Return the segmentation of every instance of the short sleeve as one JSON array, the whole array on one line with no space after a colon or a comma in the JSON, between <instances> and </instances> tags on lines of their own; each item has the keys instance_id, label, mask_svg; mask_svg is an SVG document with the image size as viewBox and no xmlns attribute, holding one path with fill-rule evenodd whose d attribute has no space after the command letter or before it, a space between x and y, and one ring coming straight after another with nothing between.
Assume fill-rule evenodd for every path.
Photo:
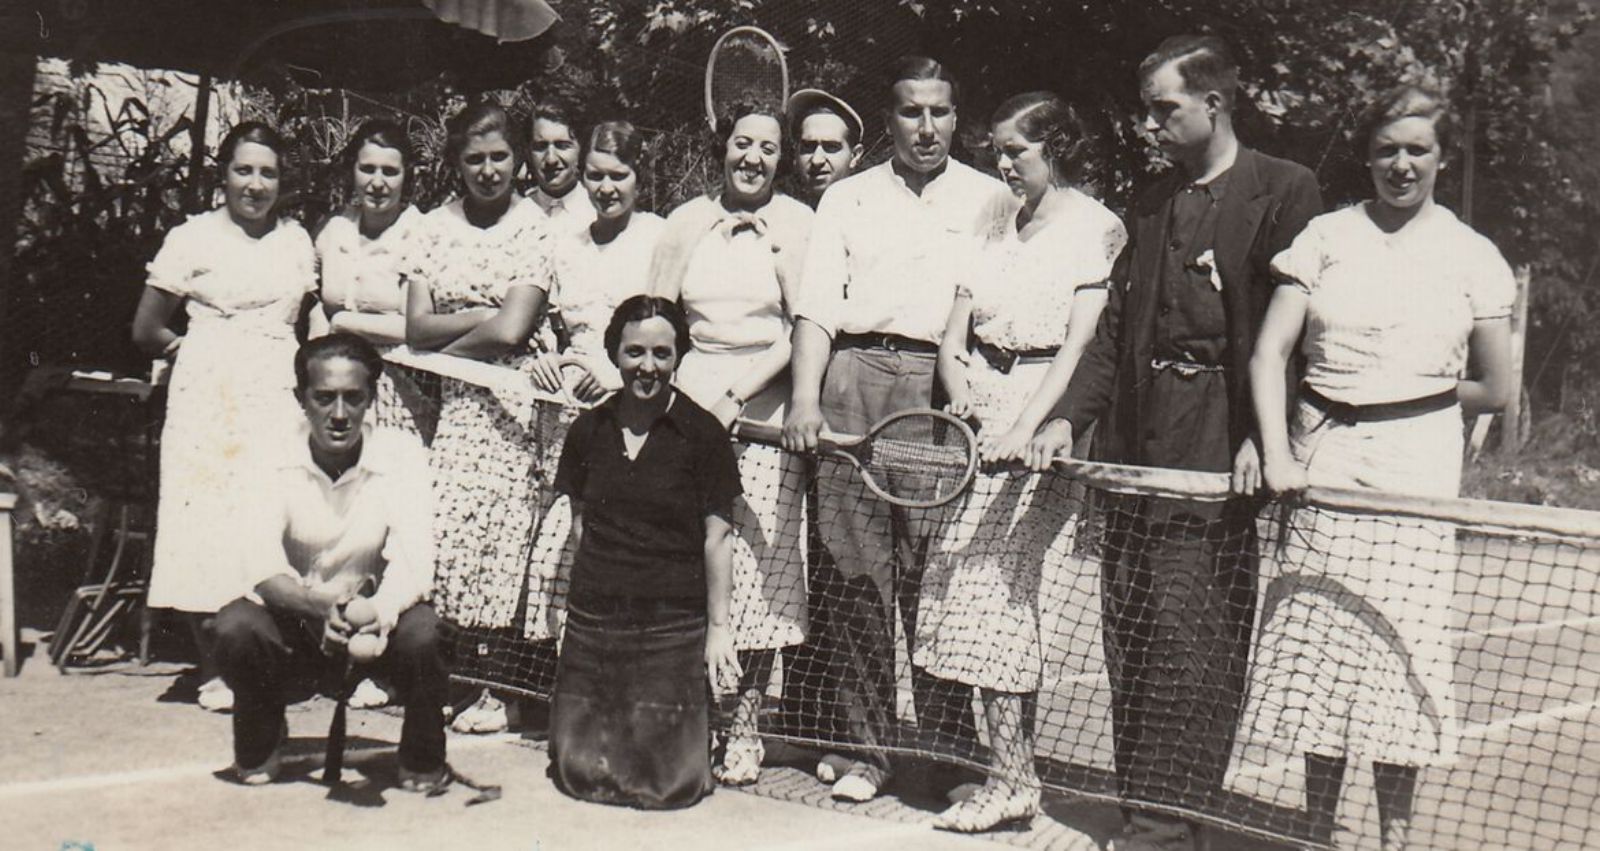
<instances>
[{"instance_id":1,"label":"short sleeve","mask_svg":"<svg viewBox=\"0 0 1600 851\"><path fill-rule=\"evenodd\" d=\"M1108 214L1104 227L1097 240L1097 248L1093 255L1096 264L1087 270L1076 289L1107 289L1116 262L1128 242L1127 231L1121 220L1107 210Z\"/></svg>"},{"instance_id":2,"label":"short sleeve","mask_svg":"<svg viewBox=\"0 0 1600 851\"><path fill-rule=\"evenodd\" d=\"M1469 277L1467 293L1474 321L1509 317L1513 311L1517 288L1514 272L1496 247L1488 240L1480 236L1481 251L1475 253L1477 260L1466 271Z\"/></svg>"},{"instance_id":3,"label":"short sleeve","mask_svg":"<svg viewBox=\"0 0 1600 851\"><path fill-rule=\"evenodd\" d=\"M1277 284L1297 287L1309 295L1315 292L1326 265L1327 254L1323 232L1322 221L1318 219L1311 222L1293 241L1289 247L1279 252L1271 261L1272 277Z\"/></svg>"},{"instance_id":4,"label":"short sleeve","mask_svg":"<svg viewBox=\"0 0 1600 851\"><path fill-rule=\"evenodd\" d=\"M316 249L310 236L302 226L297 223L283 223L292 226L292 231L288 238L297 259L297 272L299 276L299 286L302 293L315 293L318 289L318 269Z\"/></svg>"},{"instance_id":5,"label":"short sleeve","mask_svg":"<svg viewBox=\"0 0 1600 851\"><path fill-rule=\"evenodd\" d=\"M535 222L516 229L508 251L504 252L505 265L496 271L495 279L500 283L495 295L502 304L510 289L521 286L532 286L549 293L555 289L554 236L556 229L541 222Z\"/></svg>"},{"instance_id":6,"label":"short sleeve","mask_svg":"<svg viewBox=\"0 0 1600 851\"><path fill-rule=\"evenodd\" d=\"M581 499L587 475L589 446L594 428L594 412L586 411L575 420L566 434L553 485L556 492L577 500Z\"/></svg>"},{"instance_id":7,"label":"short sleeve","mask_svg":"<svg viewBox=\"0 0 1600 851\"><path fill-rule=\"evenodd\" d=\"M696 468L697 487L700 495L703 514L708 514L727 509L743 492L736 458L733 452L732 442L721 428L717 427L701 439L701 457Z\"/></svg>"},{"instance_id":8,"label":"short sleeve","mask_svg":"<svg viewBox=\"0 0 1600 851\"><path fill-rule=\"evenodd\" d=\"M192 295L191 280L206 271L204 261L199 253L200 241L193 237L194 219L169 231L156 255L147 265L147 285L180 297Z\"/></svg>"}]
</instances>

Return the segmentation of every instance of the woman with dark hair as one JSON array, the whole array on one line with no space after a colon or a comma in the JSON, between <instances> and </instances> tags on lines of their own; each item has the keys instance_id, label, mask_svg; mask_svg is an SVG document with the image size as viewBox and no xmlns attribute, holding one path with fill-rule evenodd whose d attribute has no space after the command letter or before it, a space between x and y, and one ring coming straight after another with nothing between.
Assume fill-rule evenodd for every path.
<instances>
[{"instance_id":1,"label":"woman with dark hair","mask_svg":"<svg viewBox=\"0 0 1600 851\"><path fill-rule=\"evenodd\" d=\"M1022 459L1036 430L1063 393L1107 300L1106 281L1127 237L1119 218L1076 186L1083 178L1089 136L1073 110L1054 93L1036 92L1010 97L995 112L990 125L1000 174L1022 205L996 223L983 257L957 293L940 346L937 376L954 414L978 421L981 457L990 462ZM1070 500L1049 490L1053 480L1002 472L980 475L958 507L958 516L933 545L921 588L913 662L935 676L980 688L994 763L985 786L939 815L936 827L969 832L988 830L1004 822L1029 819L1040 809L1040 784L1033 765L1035 703L1044 668L1039 605L1042 570L1051 553L1061 553L1058 534L1071 527Z\"/></svg>"},{"instance_id":2,"label":"woman with dark hair","mask_svg":"<svg viewBox=\"0 0 1600 851\"><path fill-rule=\"evenodd\" d=\"M330 332L351 332L383 348L405 342L405 295L401 279L405 255L424 215L406 201L414 156L409 140L398 125L383 119L363 124L346 146L339 160L349 181L346 206L324 224L315 241L320 269L322 315ZM371 412L372 424L397 428L432 440L431 405L424 402L419 388L392 370L381 378Z\"/></svg>"},{"instance_id":3,"label":"woman with dark hair","mask_svg":"<svg viewBox=\"0 0 1600 851\"><path fill-rule=\"evenodd\" d=\"M419 229L403 272L407 285L406 340L410 347L475 359L534 374L539 361L529 342L553 284L550 238L538 206L512 191L518 156L508 114L496 104L480 103L450 119L444 157L464 184L462 197L429 213ZM440 417L431 452L437 494L435 603L440 615L467 629L503 630L516 624L540 497L538 411L532 398L499 397L487 389L448 379L442 381ZM454 718L453 727L466 733L504 730L508 722L504 704L486 691L477 704Z\"/></svg>"},{"instance_id":4,"label":"woman with dark hair","mask_svg":"<svg viewBox=\"0 0 1600 851\"><path fill-rule=\"evenodd\" d=\"M719 191L684 203L669 216L651 277L654 294L681 302L689 320L691 344L678 375L681 388L727 427L740 416L781 426L789 393L787 374L792 307L813 214L809 207L775 190L784 162L783 115L774 108L742 106L720 123L723 182ZM724 784L749 784L757 780L764 752L758 733L758 711L779 650L805 640L806 606L803 499L805 485L802 460L775 447L740 444L735 450L746 493L734 506L733 570L734 574L733 634L745 673L718 776Z\"/></svg>"},{"instance_id":5,"label":"woman with dark hair","mask_svg":"<svg viewBox=\"0 0 1600 851\"><path fill-rule=\"evenodd\" d=\"M1434 201L1434 186L1443 161L1447 104L1436 91L1404 85L1381 96L1367 117L1362 138L1376 199L1316 218L1271 264L1278 281L1249 367L1267 487L1291 492L1310 485L1443 497L1458 496L1463 452L1462 416L1499 411L1517 387L1509 353L1509 319L1516 291L1513 273L1495 246ZM1456 556L1455 529L1443 523L1389 519L1378 529L1369 518L1309 507L1294 511L1276 542L1262 541L1264 588L1245 728L1276 754L1305 754L1307 806L1314 831L1331 838L1346 762L1351 757L1370 759L1374 768L1382 848L1405 847L1419 767L1453 761L1457 745L1450 607ZM1283 376L1297 347L1305 365L1297 400L1289 405Z\"/></svg>"},{"instance_id":6,"label":"woman with dark hair","mask_svg":"<svg viewBox=\"0 0 1600 851\"><path fill-rule=\"evenodd\" d=\"M740 674L730 626L732 504L740 493L739 475L727 434L715 418L671 384L681 353L689 347L690 327L677 303L640 294L621 303L607 327L604 341L624 385L604 403L579 415L566 437L554 488L571 499L577 550L551 716L551 775L562 792L585 800L650 809L689 807L712 790L708 693L711 681Z\"/></svg>"},{"instance_id":7,"label":"woman with dark hair","mask_svg":"<svg viewBox=\"0 0 1600 851\"><path fill-rule=\"evenodd\" d=\"M627 121L605 121L590 132L580 177L594 212L594 221L570 233L558 229L555 246L556 288L552 293L549 315L558 351L542 355L541 390L560 390L555 378L570 381L573 395L581 402L592 403L621 388L621 377L606 350L603 334L619 302L648 290L648 270L653 250L665 224L661 217L635 209L641 185L646 179L642 134ZM572 564L571 515L568 500L560 494L547 494L530 568L525 635L536 640L552 639L560 633L561 593ZM544 451L543 470L556 468L563 437L577 410L568 406L560 411L560 421L540 433ZM573 374L562 377L561 367L577 364Z\"/></svg>"},{"instance_id":8,"label":"woman with dark hair","mask_svg":"<svg viewBox=\"0 0 1600 851\"><path fill-rule=\"evenodd\" d=\"M237 124L222 140L217 159L225 202L222 208L194 216L168 233L154 260L132 324L133 341L144 351L174 362L162 438L160 501L148 606L191 613L201 654L201 707L222 712L232 707L232 696L213 666L208 618L242 592L249 553L241 550L252 491L262 479L264 456L282 433L297 424L292 363L297 344L293 330L306 296L315 289L315 258L311 242L301 225L277 214L285 142L275 130L257 121ZM187 306L188 330L181 338L169 326L179 304Z\"/></svg>"}]
</instances>

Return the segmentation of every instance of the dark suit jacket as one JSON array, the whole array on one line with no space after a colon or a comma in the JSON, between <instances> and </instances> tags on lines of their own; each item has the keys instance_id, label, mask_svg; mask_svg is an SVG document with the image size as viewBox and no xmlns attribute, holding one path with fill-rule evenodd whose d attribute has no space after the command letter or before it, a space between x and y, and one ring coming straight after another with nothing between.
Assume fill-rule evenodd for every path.
<instances>
[{"instance_id":1,"label":"dark suit jacket","mask_svg":"<svg viewBox=\"0 0 1600 851\"><path fill-rule=\"evenodd\" d=\"M1075 436L1099 421L1091 456L1096 460L1137 464L1152 463L1140 457L1138 431L1151 382L1162 256L1166 240L1168 199L1184 185L1184 176L1174 169L1138 195L1128 217L1129 240L1113 271L1109 300L1095 332L1054 415L1071 421ZM1219 211L1213 246L1221 279L1227 322L1226 382L1230 408L1229 440L1232 450L1257 432L1249 387L1248 363L1273 287L1268 264L1322 209L1320 192L1314 174L1304 166L1240 147Z\"/></svg>"}]
</instances>

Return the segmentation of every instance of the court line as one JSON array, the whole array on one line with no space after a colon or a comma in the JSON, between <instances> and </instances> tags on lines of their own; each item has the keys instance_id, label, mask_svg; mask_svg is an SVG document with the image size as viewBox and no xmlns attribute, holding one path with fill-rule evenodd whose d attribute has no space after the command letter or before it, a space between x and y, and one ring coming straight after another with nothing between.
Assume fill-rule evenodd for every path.
<instances>
[{"instance_id":1,"label":"court line","mask_svg":"<svg viewBox=\"0 0 1600 851\"><path fill-rule=\"evenodd\" d=\"M137 783L166 782L214 775L219 769L218 763L193 764L92 775L85 775L47 780L25 781L0 784L0 800L55 793L84 791ZM502 733L451 740L450 751L475 750L489 745L517 742L521 737L514 733ZM351 754L388 749L393 745L349 750ZM320 762L320 754L313 758Z\"/></svg>"},{"instance_id":2,"label":"court line","mask_svg":"<svg viewBox=\"0 0 1600 851\"><path fill-rule=\"evenodd\" d=\"M1500 637L1567 628L1582 628L1592 626L1600 628L1600 616L1586 616L1557 621L1520 624L1483 630L1451 630L1451 640L1461 641L1471 637Z\"/></svg>"}]
</instances>

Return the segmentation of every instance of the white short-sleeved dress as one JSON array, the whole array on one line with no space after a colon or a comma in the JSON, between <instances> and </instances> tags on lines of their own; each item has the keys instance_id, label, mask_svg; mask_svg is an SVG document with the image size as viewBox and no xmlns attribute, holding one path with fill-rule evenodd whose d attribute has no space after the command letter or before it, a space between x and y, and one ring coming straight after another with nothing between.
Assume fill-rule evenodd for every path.
<instances>
[{"instance_id":1,"label":"white short-sleeved dress","mask_svg":"<svg viewBox=\"0 0 1600 851\"><path fill-rule=\"evenodd\" d=\"M674 382L700 406L711 409L771 346L791 333L771 237L762 227L732 227L733 219L715 198L702 196L685 203L671 217L713 222L690 248L679 295L690 324L692 347L680 367ZM780 648L801 643L806 633L804 471L801 459L774 447L740 443L735 448L745 495L735 503L731 623L735 646L742 650ZM742 417L781 426L791 385L786 370L746 404ZM789 207L777 212L786 221L809 222L810 210L788 196L775 195L767 206Z\"/></svg>"},{"instance_id":2,"label":"white short-sleeved dress","mask_svg":"<svg viewBox=\"0 0 1600 851\"><path fill-rule=\"evenodd\" d=\"M440 419L430 455L435 477L437 566L433 599L440 615L463 627L507 628L514 624L525 582L540 497L550 474L539 463L543 454L539 407L530 396L502 396L481 387L444 378L442 382ZM419 230L405 268L408 285L426 287L439 314L501 305L511 288L524 286L552 289L551 238L538 205L517 195L499 221L485 229L469 223L460 200L430 212ZM496 365L527 371L534 356L525 349L495 358Z\"/></svg>"},{"instance_id":3,"label":"white short-sleeved dress","mask_svg":"<svg viewBox=\"0 0 1600 851\"><path fill-rule=\"evenodd\" d=\"M1456 560L1455 528L1443 523L1345 514L1313 507L1294 510L1283 523L1263 521L1260 624L1244 730L1246 759L1307 752L1412 765L1436 764L1454 759L1457 743L1450 619ZM1395 234L1382 232L1360 204L1319 217L1272 264L1281 284L1301 287L1309 296L1303 341L1307 384L1328 399L1354 405L1407 401L1451 390L1464 373L1474 321L1509 316L1515 295L1514 275L1494 245L1443 208L1433 205ZM1302 399L1294 411L1290 429L1292 451L1314 486L1376 489L1396 493L1454 498L1460 487L1464 424L1458 406L1404 419L1348 424L1336 421Z\"/></svg>"},{"instance_id":4,"label":"white short-sleeved dress","mask_svg":"<svg viewBox=\"0 0 1600 851\"><path fill-rule=\"evenodd\" d=\"M169 232L148 269L147 285L185 298L189 325L172 370L162 442L158 522L148 605L209 614L248 591L244 571L250 499L270 468L272 450L301 417L293 393L294 326L306 294L316 288L314 249L306 231L293 220L281 219L270 233L256 240L234 224L225 208L195 216Z\"/></svg>"},{"instance_id":5,"label":"white short-sleeved dress","mask_svg":"<svg viewBox=\"0 0 1600 851\"><path fill-rule=\"evenodd\" d=\"M555 289L551 292L549 314L558 317L568 336L567 354L581 358L590 371L605 378L609 387L619 384L620 378L604 347L604 332L616 307L629 297L649 291L648 273L655 247L666 221L653 213L634 211L627 226L610 243L596 244L588 226L557 234L555 245ZM529 571L529 591L524 636L541 640L559 634L566 590L575 554L571 538L571 509L569 497L549 491L542 509ZM576 417L577 408L566 407L548 428L541 427L545 453L540 465L547 471L556 470L568 427Z\"/></svg>"},{"instance_id":6,"label":"white short-sleeved dress","mask_svg":"<svg viewBox=\"0 0 1600 851\"><path fill-rule=\"evenodd\" d=\"M320 273L322 302L342 309L361 313L404 315L406 294L402 283L405 259L424 215L413 206L407 206L396 220L375 239L361 234L359 213L349 209L329 219L315 240ZM377 395L369 413L372 424L431 438L438 401L426 399L421 388L398 369L387 369L379 382ZM380 345L382 352L393 347Z\"/></svg>"},{"instance_id":7,"label":"white short-sleeved dress","mask_svg":"<svg viewBox=\"0 0 1600 851\"><path fill-rule=\"evenodd\" d=\"M1040 582L1048 554L1068 551L1077 503L1052 489L1066 486L1055 477L1009 472L979 474L932 546L921 590L913 661L936 676L999 691L1019 694L1040 688L1044 662L1040 636ZM1098 201L1076 190L1072 192L1068 214L1021 241L1011 219L1002 238L986 247L982 271L962 288L972 301L973 336L980 342L1015 352L1059 349L1064 341L1076 290L1104 286L1127 235L1121 221ZM1049 366L1048 361L1019 363L1005 373L974 351L966 373L980 430L1008 430L1036 390Z\"/></svg>"}]
</instances>

